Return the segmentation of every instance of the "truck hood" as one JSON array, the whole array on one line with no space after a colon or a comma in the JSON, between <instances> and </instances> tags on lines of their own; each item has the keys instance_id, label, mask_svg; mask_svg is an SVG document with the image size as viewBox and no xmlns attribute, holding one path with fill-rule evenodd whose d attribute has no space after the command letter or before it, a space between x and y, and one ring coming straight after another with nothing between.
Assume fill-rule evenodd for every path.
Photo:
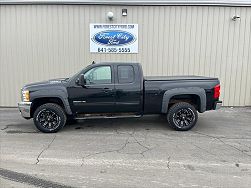
<instances>
[{"instance_id":1,"label":"truck hood","mask_svg":"<svg viewBox=\"0 0 251 188\"><path fill-rule=\"evenodd\" d=\"M62 85L62 82L66 81L69 78L59 78L57 79L53 79L45 81L37 82L24 85L23 89L31 90L35 90L39 88L43 88L57 86Z\"/></svg>"}]
</instances>

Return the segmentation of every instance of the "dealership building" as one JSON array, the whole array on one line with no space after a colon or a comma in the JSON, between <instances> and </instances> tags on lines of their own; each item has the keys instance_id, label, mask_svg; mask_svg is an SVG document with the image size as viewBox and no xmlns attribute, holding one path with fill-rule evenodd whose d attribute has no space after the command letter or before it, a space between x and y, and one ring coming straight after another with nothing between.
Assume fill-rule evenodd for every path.
<instances>
[{"instance_id":1,"label":"dealership building","mask_svg":"<svg viewBox=\"0 0 251 188\"><path fill-rule=\"evenodd\" d=\"M118 62L139 62L143 65L144 75L197 75L217 77L221 80L221 97L224 106L251 106L251 0L220 0L216 1L208 0L134 0L48 0L0 0L0 106L16 106L20 98L20 89L25 84L55 78L69 77L94 61L99 62L109 61Z\"/></svg>"}]
</instances>

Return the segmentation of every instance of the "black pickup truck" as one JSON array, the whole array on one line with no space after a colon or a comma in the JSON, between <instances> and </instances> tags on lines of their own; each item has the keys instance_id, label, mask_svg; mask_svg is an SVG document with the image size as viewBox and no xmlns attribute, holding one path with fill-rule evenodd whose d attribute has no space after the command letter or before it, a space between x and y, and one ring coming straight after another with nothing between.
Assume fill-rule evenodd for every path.
<instances>
[{"instance_id":1,"label":"black pickup truck","mask_svg":"<svg viewBox=\"0 0 251 188\"><path fill-rule=\"evenodd\" d=\"M222 103L219 99L220 93L219 79L215 78L196 76L176 76L144 77L141 65L138 63L93 63L82 70L70 78L61 79L57 79L25 85L21 90L22 98L22 102L18 103L19 109L23 117L27 119L33 118L35 126L41 131L48 133L56 132L62 128L69 121L73 121L79 119L102 118L139 117L149 114L166 114L169 126L178 131L185 131L190 129L196 124L198 117L197 111L202 113L208 110L214 110L219 108Z\"/></svg>"}]
</instances>

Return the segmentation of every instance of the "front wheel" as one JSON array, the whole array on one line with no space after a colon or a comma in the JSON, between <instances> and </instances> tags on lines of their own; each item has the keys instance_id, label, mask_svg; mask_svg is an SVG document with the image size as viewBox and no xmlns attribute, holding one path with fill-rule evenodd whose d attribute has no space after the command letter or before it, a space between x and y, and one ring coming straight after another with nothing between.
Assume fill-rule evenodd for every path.
<instances>
[{"instance_id":1,"label":"front wheel","mask_svg":"<svg viewBox=\"0 0 251 188\"><path fill-rule=\"evenodd\" d=\"M181 102L174 104L169 110L167 115L167 119L170 126L171 127L176 130L179 131L185 131L189 130L194 127L197 122L198 118L198 114L196 110L193 105L190 104L185 102Z\"/></svg>"},{"instance_id":2,"label":"front wheel","mask_svg":"<svg viewBox=\"0 0 251 188\"><path fill-rule=\"evenodd\" d=\"M62 128L63 128L66 122L67 118L65 113L62 107L56 104L52 103L47 103L40 106L35 110L33 118L34 123L38 130L39 129L41 131L45 133L54 133L58 131Z\"/></svg>"}]
</instances>

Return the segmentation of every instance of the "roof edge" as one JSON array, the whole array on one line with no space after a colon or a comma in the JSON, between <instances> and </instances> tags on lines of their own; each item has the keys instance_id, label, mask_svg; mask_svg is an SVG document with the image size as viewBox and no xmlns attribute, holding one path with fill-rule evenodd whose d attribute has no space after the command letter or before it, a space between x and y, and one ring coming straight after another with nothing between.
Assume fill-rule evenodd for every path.
<instances>
[{"instance_id":1,"label":"roof edge","mask_svg":"<svg viewBox=\"0 0 251 188\"><path fill-rule=\"evenodd\" d=\"M0 0L0 4L7 5L42 5L46 4L51 5L55 4L56 5L60 4L65 5L82 5L80 4L87 5L138 5L161 6L159 5L166 6L247 6L251 6L251 0L243 1L233 1L225 0L217 1L203 0L199 1L193 0L187 1L189 0L155 0L157 1L151 0L134 0L136 1L115 0L111 1L107 0Z\"/></svg>"}]
</instances>

